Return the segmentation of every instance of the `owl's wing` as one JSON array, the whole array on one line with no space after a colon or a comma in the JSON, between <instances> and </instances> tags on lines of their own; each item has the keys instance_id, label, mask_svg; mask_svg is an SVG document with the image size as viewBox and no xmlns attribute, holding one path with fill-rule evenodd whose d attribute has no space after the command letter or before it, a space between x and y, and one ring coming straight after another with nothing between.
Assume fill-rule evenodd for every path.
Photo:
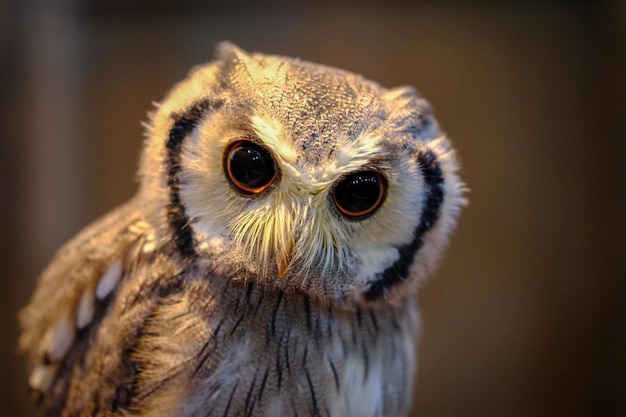
<instances>
[{"instance_id":1,"label":"owl's wing","mask_svg":"<svg viewBox=\"0 0 626 417\"><path fill-rule=\"evenodd\" d=\"M45 393L50 388L56 372L56 366L69 352L78 333L89 325L98 309L105 308L122 274L122 258L134 243L143 240L150 239L151 231L149 224L144 221L138 199L133 199L90 225L61 248L39 278L38 286L29 304L20 314L22 330L19 343L22 350L27 354L32 369L29 380L30 387Z\"/></svg>"}]
</instances>

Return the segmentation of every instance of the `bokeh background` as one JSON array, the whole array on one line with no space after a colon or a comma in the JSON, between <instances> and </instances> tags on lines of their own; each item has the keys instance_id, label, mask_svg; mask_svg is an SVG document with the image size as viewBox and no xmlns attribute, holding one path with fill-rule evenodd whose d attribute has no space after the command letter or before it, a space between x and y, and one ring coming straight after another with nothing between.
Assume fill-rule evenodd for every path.
<instances>
[{"instance_id":1,"label":"bokeh background","mask_svg":"<svg viewBox=\"0 0 626 417\"><path fill-rule=\"evenodd\" d=\"M471 189L470 201L438 275L425 285L420 295L424 324L414 415L431 417L540 416L626 416L626 60L626 4L623 0L554 2L534 1L393 1L357 0L279 1L109 0L3 1L0 8L0 416L34 416L27 394L25 365L16 353L17 312L27 301L38 275L57 247L87 223L130 197L135 189L134 175L147 111L194 65L210 60L216 43L228 38L247 50L289 55L354 71L388 86L414 84L433 103L442 126L457 146L463 162L463 176Z\"/></svg>"}]
</instances>

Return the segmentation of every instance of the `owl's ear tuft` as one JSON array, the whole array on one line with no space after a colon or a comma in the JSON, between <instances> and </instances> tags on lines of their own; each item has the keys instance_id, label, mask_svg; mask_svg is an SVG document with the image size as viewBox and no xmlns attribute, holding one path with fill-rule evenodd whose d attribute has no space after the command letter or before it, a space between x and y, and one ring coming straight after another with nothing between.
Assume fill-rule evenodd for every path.
<instances>
[{"instance_id":1,"label":"owl's ear tuft","mask_svg":"<svg viewBox=\"0 0 626 417\"><path fill-rule=\"evenodd\" d=\"M254 72L254 61L252 56L231 42L225 41L218 44L216 51L216 58L222 74L222 80L229 84L233 82L237 83L237 79L245 85L249 83Z\"/></svg>"},{"instance_id":2,"label":"owl's ear tuft","mask_svg":"<svg viewBox=\"0 0 626 417\"><path fill-rule=\"evenodd\" d=\"M413 87L409 86L402 86L398 87L392 88L383 93L383 99L394 102L400 101L402 102L406 102L412 99L418 98L420 95L417 90Z\"/></svg>"},{"instance_id":3,"label":"owl's ear tuft","mask_svg":"<svg viewBox=\"0 0 626 417\"><path fill-rule=\"evenodd\" d=\"M241 61L249 58L248 53L233 43L226 41L221 41L217 46L215 55L217 59L223 61L228 62L237 61Z\"/></svg>"}]
</instances>

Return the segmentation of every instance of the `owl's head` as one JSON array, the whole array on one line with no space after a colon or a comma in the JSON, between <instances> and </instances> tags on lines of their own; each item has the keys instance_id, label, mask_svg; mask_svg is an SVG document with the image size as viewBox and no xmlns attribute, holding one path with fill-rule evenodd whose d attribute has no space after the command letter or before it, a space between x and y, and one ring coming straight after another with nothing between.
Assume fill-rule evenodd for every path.
<instances>
[{"instance_id":1,"label":"owl's head","mask_svg":"<svg viewBox=\"0 0 626 417\"><path fill-rule=\"evenodd\" d=\"M158 238L161 243L173 238L180 253L189 259L204 260L230 280L255 280L260 285L305 292L324 302L348 304L395 300L409 294L437 263L464 201L454 152L440 131L428 103L409 87L386 89L355 74L294 59L245 52L230 44L221 44L215 61L196 69L172 91L153 117L141 166L141 197L153 223L159 225Z\"/></svg>"}]
</instances>

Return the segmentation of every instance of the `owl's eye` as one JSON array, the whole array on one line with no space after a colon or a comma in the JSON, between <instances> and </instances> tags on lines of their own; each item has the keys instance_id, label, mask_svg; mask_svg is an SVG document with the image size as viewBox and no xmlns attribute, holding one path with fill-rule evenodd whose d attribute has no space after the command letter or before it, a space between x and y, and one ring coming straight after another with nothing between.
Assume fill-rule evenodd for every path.
<instances>
[{"instance_id":1,"label":"owl's eye","mask_svg":"<svg viewBox=\"0 0 626 417\"><path fill-rule=\"evenodd\" d=\"M244 195L252 196L258 194L266 189L273 183L276 178L276 172L274 160L270 153L261 146L253 142L247 141L237 141L230 145L226 151L224 161L224 170L227 178L236 191Z\"/></svg>"},{"instance_id":2,"label":"owl's eye","mask_svg":"<svg viewBox=\"0 0 626 417\"><path fill-rule=\"evenodd\" d=\"M352 174L341 180L335 187L332 194L335 205L343 215L352 220L361 220L373 214L382 204L386 196L386 181L380 174L374 171L362 171Z\"/></svg>"}]
</instances>

